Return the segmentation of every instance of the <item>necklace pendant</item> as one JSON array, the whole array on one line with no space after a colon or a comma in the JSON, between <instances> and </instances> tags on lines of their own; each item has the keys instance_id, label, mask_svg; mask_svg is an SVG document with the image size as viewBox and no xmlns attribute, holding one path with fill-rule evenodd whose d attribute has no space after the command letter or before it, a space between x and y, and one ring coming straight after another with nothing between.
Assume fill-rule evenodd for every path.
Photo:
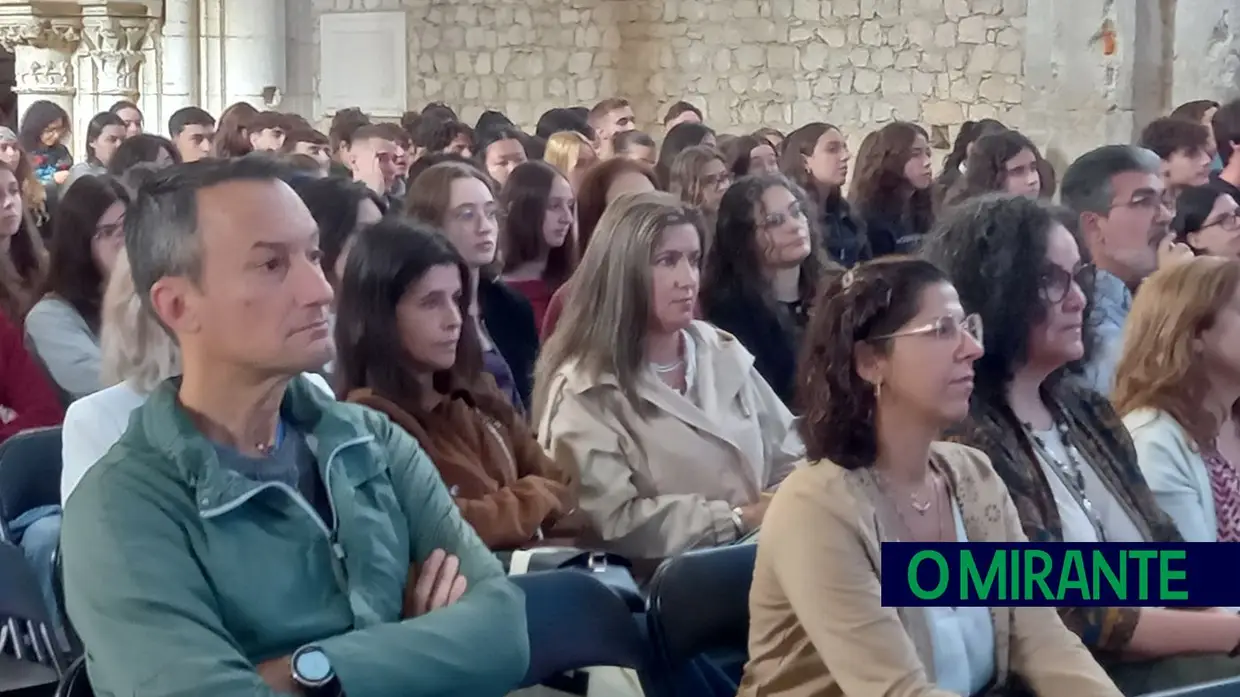
<instances>
[{"instance_id":1,"label":"necklace pendant","mask_svg":"<svg viewBox=\"0 0 1240 697\"><path fill-rule=\"evenodd\" d=\"M927 501L923 502L912 499L910 503L913 509L920 515L925 515L933 505L933 501Z\"/></svg>"}]
</instances>

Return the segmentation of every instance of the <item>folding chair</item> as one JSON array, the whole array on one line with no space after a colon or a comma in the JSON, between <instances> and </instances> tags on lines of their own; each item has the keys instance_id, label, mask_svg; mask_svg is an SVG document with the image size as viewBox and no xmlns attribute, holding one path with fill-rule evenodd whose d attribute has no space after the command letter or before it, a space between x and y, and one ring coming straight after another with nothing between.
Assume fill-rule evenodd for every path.
<instances>
[{"instance_id":1,"label":"folding chair","mask_svg":"<svg viewBox=\"0 0 1240 697\"><path fill-rule=\"evenodd\" d=\"M85 666L85 656L78 656L67 668L57 687L54 697L94 697Z\"/></svg>"},{"instance_id":2,"label":"folding chair","mask_svg":"<svg viewBox=\"0 0 1240 697\"><path fill-rule=\"evenodd\" d=\"M1227 679L1151 693L1143 697L1237 697L1240 693L1240 676Z\"/></svg>"},{"instance_id":3,"label":"folding chair","mask_svg":"<svg viewBox=\"0 0 1240 697\"><path fill-rule=\"evenodd\" d=\"M521 687L530 687L548 682L569 671L598 666L612 666L641 670L646 666L647 648L634 617L622 599L608 587L588 574L572 570L553 570L513 576L509 579L524 591L526 602L527 624L531 654L530 664Z\"/></svg>"},{"instance_id":4,"label":"folding chair","mask_svg":"<svg viewBox=\"0 0 1240 697\"><path fill-rule=\"evenodd\" d=\"M740 672L747 657L749 614L748 597L753 574L757 545L737 544L721 547L691 551L663 561L650 583L647 619L653 658L650 683L656 693L648 697L710 697L735 694Z\"/></svg>"},{"instance_id":5,"label":"folding chair","mask_svg":"<svg viewBox=\"0 0 1240 697\"><path fill-rule=\"evenodd\" d=\"M60 504L60 479L62 462L61 439L61 427L52 427L23 431L0 444L0 541L13 541L8 524L22 514L41 506Z\"/></svg>"},{"instance_id":6,"label":"folding chair","mask_svg":"<svg viewBox=\"0 0 1240 697\"><path fill-rule=\"evenodd\" d=\"M0 617L8 621L0 629L0 647L9 646L12 654L0 654L0 693L57 683L62 675L64 658L57 645L52 622L35 578L22 551L10 543L0 541Z\"/></svg>"}]
</instances>

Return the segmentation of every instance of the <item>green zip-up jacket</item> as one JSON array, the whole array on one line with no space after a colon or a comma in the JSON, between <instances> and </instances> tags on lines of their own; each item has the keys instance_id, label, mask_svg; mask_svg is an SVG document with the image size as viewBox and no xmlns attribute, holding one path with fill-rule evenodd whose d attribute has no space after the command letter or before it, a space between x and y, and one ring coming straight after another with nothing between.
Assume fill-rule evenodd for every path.
<instances>
[{"instance_id":1,"label":"green zip-up jacket","mask_svg":"<svg viewBox=\"0 0 1240 697\"><path fill-rule=\"evenodd\" d=\"M506 577L499 563L460 516L434 465L415 441L375 411L334 401L301 377L291 382L280 409L287 424L304 435L315 453L337 522L331 530L295 490L281 483L257 483L221 466L213 448L178 403L176 381L165 382L134 415L123 438L82 480L65 508L62 533L65 595L70 619L87 647L87 666L96 696L233 697L275 695L255 671L255 665L313 643L323 648L349 697L488 697L506 694L520 683L528 667L529 651L523 594ZM400 620L403 592L411 562L420 563L437 547L457 556L469 589L457 603L414 619Z\"/></svg>"}]
</instances>

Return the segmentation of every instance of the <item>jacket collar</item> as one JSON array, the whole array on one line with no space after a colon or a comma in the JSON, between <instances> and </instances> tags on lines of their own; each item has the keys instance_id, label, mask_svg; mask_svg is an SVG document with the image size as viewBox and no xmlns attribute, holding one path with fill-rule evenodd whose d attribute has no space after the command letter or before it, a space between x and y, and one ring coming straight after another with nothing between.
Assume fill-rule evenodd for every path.
<instances>
[{"instance_id":1,"label":"jacket collar","mask_svg":"<svg viewBox=\"0 0 1240 697\"><path fill-rule=\"evenodd\" d=\"M202 515L208 516L217 511L237 505L267 485L249 479L221 465L212 443L201 433L179 401L180 378L172 378L159 386L140 409L135 425L141 428L143 436L157 456L167 457L174 469L188 486ZM315 455L323 482L329 482L328 471L332 458L343 448L371 442L375 438L359 413L338 403L300 375L289 382L279 410L287 425L304 437ZM373 476L385 464L377 458L354 458L345 475L352 483L359 483Z\"/></svg>"}]
</instances>

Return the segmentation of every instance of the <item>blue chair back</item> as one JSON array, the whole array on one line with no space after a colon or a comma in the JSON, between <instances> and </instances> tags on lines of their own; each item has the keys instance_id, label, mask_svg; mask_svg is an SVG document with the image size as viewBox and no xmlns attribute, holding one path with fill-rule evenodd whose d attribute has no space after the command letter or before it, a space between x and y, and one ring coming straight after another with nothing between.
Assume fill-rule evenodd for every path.
<instances>
[{"instance_id":1,"label":"blue chair back","mask_svg":"<svg viewBox=\"0 0 1240 697\"><path fill-rule=\"evenodd\" d=\"M60 478L62 463L61 438L61 428L58 426L24 431L0 443L0 540L11 540L7 524L25 512L41 506L60 504Z\"/></svg>"},{"instance_id":2,"label":"blue chair back","mask_svg":"<svg viewBox=\"0 0 1240 697\"><path fill-rule=\"evenodd\" d=\"M63 673L65 657L62 653L55 638L55 629L36 579L22 550L9 542L0 541L0 619L4 624L4 631L0 632L0 653L8 652L15 661L6 661L0 673L0 692L21 687L55 684Z\"/></svg>"},{"instance_id":3,"label":"blue chair back","mask_svg":"<svg viewBox=\"0 0 1240 697\"><path fill-rule=\"evenodd\" d=\"M653 657L650 681L658 694L649 697L712 697L716 695L734 695L748 653L749 595L757 548L756 544L736 544L723 547L691 551L664 561L650 583L647 619Z\"/></svg>"},{"instance_id":4,"label":"blue chair back","mask_svg":"<svg viewBox=\"0 0 1240 697\"><path fill-rule=\"evenodd\" d=\"M646 665L647 649L636 621L623 600L608 587L586 573L574 570L553 570L512 576L511 580L524 591L531 657L523 687L538 685L565 672L595 666L611 666L641 669Z\"/></svg>"},{"instance_id":5,"label":"blue chair back","mask_svg":"<svg viewBox=\"0 0 1240 697\"><path fill-rule=\"evenodd\" d=\"M1235 697L1240 696L1240 677L1231 678L1147 694L1142 697Z\"/></svg>"}]
</instances>

